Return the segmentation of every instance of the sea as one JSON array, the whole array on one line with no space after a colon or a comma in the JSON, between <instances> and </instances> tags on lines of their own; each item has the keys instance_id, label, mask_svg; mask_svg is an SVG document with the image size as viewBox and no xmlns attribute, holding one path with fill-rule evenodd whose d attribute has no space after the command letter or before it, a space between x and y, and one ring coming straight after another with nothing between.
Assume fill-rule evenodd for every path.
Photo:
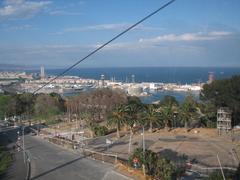
<instances>
[{"instance_id":1,"label":"sea","mask_svg":"<svg viewBox=\"0 0 240 180\"><path fill-rule=\"evenodd\" d=\"M213 74L215 79L225 79L235 75L240 75L240 67L127 67L123 67L119 68L116 67L112 68L76 68L71 70L64 75L78 76L82 78L100 79L100 75L104 75L106 79L124 82L132 82L134 74L134 82L150 82L173 83L184 84L201 83L205 83L208 79L209 73ZM151 103L155 101L161 100L165 95L169 95L174 96L181 103L189 93L189 92L160 91L159 91L150 92L150 96L140 98L145 103ZM58 75L66 69L45 69L45 74L50 75ZM192 92L190 93L199 101L199 92ZM40 67L39 70L27 70L27 72L40 72Z\"/></svg>"}]
</instances>

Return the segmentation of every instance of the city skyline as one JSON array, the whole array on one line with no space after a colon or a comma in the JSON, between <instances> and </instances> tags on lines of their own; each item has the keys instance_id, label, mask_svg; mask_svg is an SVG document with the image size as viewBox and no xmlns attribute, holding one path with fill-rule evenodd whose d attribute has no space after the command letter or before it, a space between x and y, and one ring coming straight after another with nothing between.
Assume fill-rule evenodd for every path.
<instances>
[{"instance_id":1,"label":"city skyline","mask_svg":"<svg viewBox=\"0 0 240 180\"><path fill-rule=\"evenodd\" d=\"M166 0L158 1L124 1L114 2L109 0L104 2L94 1L62 1L5 0L0 3L0 64L13 64L27 66L40 66L51 67L55 66L64 67L69 66L96 48L149 13L167 2ZM239 34L240 24L238 20L240 13L238 9L240 2L235 0L230 1L222 0L215 0L210 2L205 0L199 1L177 0L171 5L121 38L114 42L79 66L77 67L114 67L159 66L210 66L231 67L240 66L240 45L240 38Z\"/></svg>"}]
</instances>

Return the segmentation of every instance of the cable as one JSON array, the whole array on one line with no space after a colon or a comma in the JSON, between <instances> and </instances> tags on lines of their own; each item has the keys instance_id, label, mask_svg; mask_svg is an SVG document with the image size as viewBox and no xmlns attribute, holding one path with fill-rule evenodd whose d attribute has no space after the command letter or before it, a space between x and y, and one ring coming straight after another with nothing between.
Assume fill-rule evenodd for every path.
<instances>
[{"instance_id":1,"label":"cable","mask_svg":"<svg viewBox=\"0 0 240 180\"><path fill-rule=\"evenodd\" d=\"M91 52L87 55L81 59L65 70L52 79L36 90L32 93L34 94L52 82L69 71L80 63L84 61L86 59L94 54L103 48L107 45L109 44L132 29L138 25L160 11L161 10L173 3L176 0L172 0L162 6L158 9L151 13L134 24L111 39L96 49Z\"/></svg>"}]
</instances>

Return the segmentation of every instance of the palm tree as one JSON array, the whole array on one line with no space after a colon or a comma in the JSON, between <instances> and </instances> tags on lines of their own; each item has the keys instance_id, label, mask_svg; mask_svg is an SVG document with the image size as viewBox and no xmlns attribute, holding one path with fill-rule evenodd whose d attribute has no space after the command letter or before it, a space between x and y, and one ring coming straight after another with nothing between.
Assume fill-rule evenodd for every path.
<instances>
[{"instance_id":1,"label":"palm tree","mask_svg":"<svg viewBox=\"0 0 240 180\"><path fill-rule=\"evenodd\" d=\"M176 97L170 96L165 96L161 102L160 103L160 109L159 107L160 112L160 116L161 120L163 123L165 128L168 128L171 124L174 118L175 118L175 114L178 110L178 103L176 99L174 98Z\"/></svg>"},{"instance_id":2,"label":"palm tree","mask_svg":"<svg viewBox=\"0 0 240 180\"><path fill-rule=\"evenodd\" d=\"M156 105L152 104L149 104L145 106L144 121L147 121L145 122L149 123L149 132L153 133L152 132L152 128L154 123L158 124L159 122L159 113L157 111Z\"/></svg>"},{"instance_id":3,"label":"palm tree","mask_svg":"<svg viewBox=\"0 0 240 180\"><path fill-rule=\"evenodd\" d=\"M133 134L133 129L134 125L139 124L139 123L142 119L143 105L141 104L132 103L126 106L126 116L127 118L126 123L130 128L130 133Z\"/></svg>"},{"instance_id":4,"label":"palm tree","mask_svg":"<svg viewBox=\"0 0 240 180\"><path fill-rule=\"evenodd\" d=\"M91 137L92 139L94 136L94 129L96 126L96 122L94 120L93 116L89 113L83 113L82 112L81 117L85 122L87 127L89 128Z\"/></svg>"},{"instance_id":5,"label":"palm tree","mask_svg":"<svg viewBox=\"0 0 240 180\"><path fill-rule=\"evenodd\" d=\"M196 103L193 97L193 96L189 95L191 96L187 96L184 101L181 105L180 110L180 116L182 120L184 123L185 128L189 128L188 127L189 122L193 120L193 119L197 117L198 113L197 111L198 111Z\"/></svg>"},{"instance_id":6,"label":"palm tree","mask_svg":"<svg viewBox=\"0 0 240 180\"><path fill-rule=\"evenodd\" d=\"M139 98L135 97L130 97L128 100L128 105L126 105L126 126L127 124L130 128L129 146L129 153L131 153L131 141L133 134L133 129L134 125L139 124L143 125L143 120L142 116L144 111L144 107Z\"/></svg>"},{"instance_id":7,"label":"palm tree","mask_svg":"<svg viewBox=\"0 0 240 180\"><path fill-rule=\"evenodd\" d=\"M117 130L117 137L119 140L120 136L120 132L119 134L120 129L126 122L126 106L124 105L119 105L117 106L116 106L114 110L111 113L109 118L108 119L108 124L111 125L115 126Z\"/></svg>"}]
</instances>

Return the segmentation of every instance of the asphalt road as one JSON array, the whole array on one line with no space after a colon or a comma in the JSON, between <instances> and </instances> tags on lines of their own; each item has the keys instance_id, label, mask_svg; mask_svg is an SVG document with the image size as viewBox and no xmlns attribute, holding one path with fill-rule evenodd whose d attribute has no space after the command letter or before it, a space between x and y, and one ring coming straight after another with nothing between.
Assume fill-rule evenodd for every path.
<instances>
[{"instance_id":1,"label":"asphalt road","mask_svg":"<svg viewBox=\"0 0 240 180\"><path fill-rule=\"evenodd\" d=\"M98 161L90 160L92 159L85 158L81 155L64 149L60 147L50 143L44 140L39 137L35 136L25 135L25 144L26 150L30 153L31 163L31 179L34 180L74 180L78 179L83 180L101 180L101 179L105 180L110 179L119 180L130 179L123 176L114 171L112 165Z\"/></svg>"}]
</instances>

